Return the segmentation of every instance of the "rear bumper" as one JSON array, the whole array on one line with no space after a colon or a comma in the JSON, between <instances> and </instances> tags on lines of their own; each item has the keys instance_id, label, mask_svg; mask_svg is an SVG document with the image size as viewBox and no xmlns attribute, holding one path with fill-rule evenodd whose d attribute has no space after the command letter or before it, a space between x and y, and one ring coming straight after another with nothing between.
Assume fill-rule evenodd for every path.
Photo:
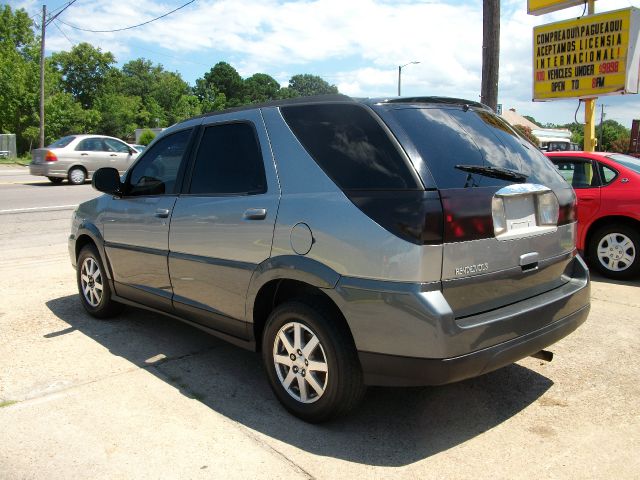
<instances>
[{"instance_id":1,"label":"rear bumper","mask_svg":"<svg viewBox=\"0 0 640 480\"><path fill-rule=\"evenodd\" d=\"M441 385L478 376L508 365L533 354L558 341L577 329L586 319L590 309L589 304L568 316L541 329L506 342L461 356L441 359L414 358L363 352L358 353L365 376L365 382L369 385L402 386Z\"/></svg>"},{"instance_id":2,"label":"rear bumper","mask_svg":"<svg viewBox=\"0 0 640 480\"><path fill-rule=\"evenodd\" d=\"M372 385L433 385L449 383L483 374L514 362L541 350L572 332L587 318L590 306L590 281L587 266L577 255L567 266L563 275L565 282L561 286L526 299L471 316L457 318L442 293L440 284L403 284L341 278L335 289L326 290L340 308L352 332L367 384Z\"/></svg>"},{"instance_id":3,"label":"rear bumper","mask_svg":"<svg viewBox=\"0 0 640 480\"><path fill-rule=\"evenodd\" d=\"M29 170L31 175L39 176L54 177L66 178L67 174L65 170L58 169L54 169L53 165L47 164L29 164Z\"/></svg>"}]
</instances>

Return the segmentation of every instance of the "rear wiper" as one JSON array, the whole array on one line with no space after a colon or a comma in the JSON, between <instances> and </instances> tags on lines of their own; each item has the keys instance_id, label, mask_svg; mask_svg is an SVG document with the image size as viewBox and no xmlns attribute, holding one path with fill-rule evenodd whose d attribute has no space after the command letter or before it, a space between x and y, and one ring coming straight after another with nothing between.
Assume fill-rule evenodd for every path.
<instances>
[{"instance_id":1,"label":"rear wiper","mask_svg":"<svg viewBox=\"0 0 640 480\"><path fill-rule=\"evenodd\" d=\"M510 180L521 183L526 181L527 176L519 172L507 169L497 167L493 167L473 165L455 165L455 168L466 172L479 174L488 177L506 180Z\"/></svg>"}]
</instances>

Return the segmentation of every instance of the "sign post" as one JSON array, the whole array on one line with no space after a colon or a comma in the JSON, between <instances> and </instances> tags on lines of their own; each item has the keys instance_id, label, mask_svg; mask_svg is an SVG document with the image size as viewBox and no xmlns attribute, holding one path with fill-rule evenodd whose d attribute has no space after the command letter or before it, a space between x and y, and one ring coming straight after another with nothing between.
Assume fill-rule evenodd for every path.
<instances>
[{"instance_id":1,"label":"sign post","mask_svg":"<svg viewBox=\"0 0 640 480\"><path fill-rule=\"evenodd\" d=\"M585 116L584 139L584 146L583 144L584 151L590 152L594 152L596 148L595 123L596 98L585 99ZM595 0L588 0L588 15L594 15L595 11Z\"/></svg>"}]
</instances>

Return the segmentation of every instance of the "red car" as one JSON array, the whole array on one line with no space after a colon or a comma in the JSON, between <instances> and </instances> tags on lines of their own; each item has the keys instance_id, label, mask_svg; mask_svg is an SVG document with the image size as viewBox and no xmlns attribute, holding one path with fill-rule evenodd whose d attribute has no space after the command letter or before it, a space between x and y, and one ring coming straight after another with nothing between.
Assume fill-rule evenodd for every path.
<instances>
[{"instance_id":1,"label":"red car","mask_svg":"<svg viewBox=\"0 0 640 480\"><path fill-rule=\"evenodd\" d=\"M565 151L546 153L547 157L557 166L561 174L574 189L577 197L577 246L592 267L608 277L615 279L629 279L640 273L640 191L640 159L617 153Z\"/></svg>"}]
</instances>

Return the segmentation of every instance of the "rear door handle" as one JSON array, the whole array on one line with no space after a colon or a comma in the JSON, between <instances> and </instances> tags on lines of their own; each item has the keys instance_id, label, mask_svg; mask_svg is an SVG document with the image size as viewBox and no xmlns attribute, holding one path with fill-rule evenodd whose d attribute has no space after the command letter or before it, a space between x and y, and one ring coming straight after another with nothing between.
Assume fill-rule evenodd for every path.
<instances>
[{"instance_id":1,"label":"rear door handle","mask_svg":"<svg viewBox=\"0 0 640 480\"><path fill-rule=\"evenodd\" d=\"M87 156L90 154L86 153L81 153L81 156Z\"/></svg>"},{"instance_id":2,"label":"rear door handle","mask_svg":"<svg viewBox=\"0 0 640 480\"><path fill-rule=\"evenodd\" d=\"M267 213L267 209L261 208L250 208L252 209L247 209L244 213L243 218L247 220L262 220L266 218Z\"/></svg>"},{"instance_id":3,"label":"rear door handle","mask_svg":"<svg viewBox=\"0 0 640 480\"><path fill-rule=\"evenodd\" d=\"M114 153L113 153L109 155L112 157L116 157L118 155Z\"/></svg>"},{"instance_id":4,"label":"rear door handle","mask_svg":"<svg viewBox=\"0 0 640 480\"><path fill-rule=\"evenodd\" d=\"M170 210L168 209L157 209L155 213L155 216L161 218L166 218L169 216Z\"/></svg>"}]
</instances>

